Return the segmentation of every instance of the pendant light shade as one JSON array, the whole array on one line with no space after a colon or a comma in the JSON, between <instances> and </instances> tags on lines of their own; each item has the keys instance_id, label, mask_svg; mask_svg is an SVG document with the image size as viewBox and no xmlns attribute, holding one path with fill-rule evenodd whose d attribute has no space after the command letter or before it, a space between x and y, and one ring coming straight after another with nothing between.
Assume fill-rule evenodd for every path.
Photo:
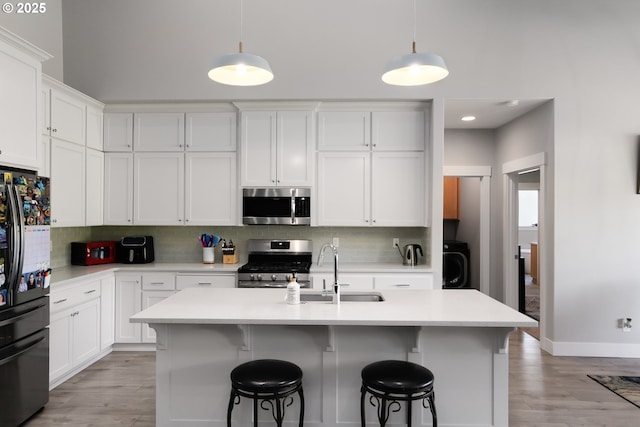
<instances>
[{"instance_id":1,"label":"pendant light shade","mask_svg":"<svg viewBox=\"0 0 640 427\"><path fill-rule=\"evenodd\" d=\"M387 65L382 76L382 80L386 83L391 85L408 86L413 86L433 83L443 79L449 74L449 72L443 59L440 55L433 53L420 53L416 52L416 1L414 0L413 4L414 10L414 27L413 34L412 53L398 56L392 59Z\"/></svg>"},{"instance_id":2,"label":"pendant light shade","mask_svg":"<svg viewBox=\"0 0 640 427\"><path fill-rule=\"evenodd\" d=\"M227 85L242 86L251 86L265 84L272 80L274 76L267 60L257 55L242 52L242 41L240 45L239 53L226 54L219 57L214 60L208 75L211 80Z\"/></svg>"},{"instance_id":3,"label":"pendant light shade","mask_svg":"<svg viewBox=\"0 0 640 427\"><path fill-rule=\"evenodd\" d=\"M237 86L253 86L267 83L272 80L274 76L268 61L257 55L243 52L242 36L243 30L243 1L241 0L240 5L240 36L239 49L238 53L226 54L216 58L212 63L211 67L208 73L210 79L222 84Z\"/></svg>"}]
</instances>

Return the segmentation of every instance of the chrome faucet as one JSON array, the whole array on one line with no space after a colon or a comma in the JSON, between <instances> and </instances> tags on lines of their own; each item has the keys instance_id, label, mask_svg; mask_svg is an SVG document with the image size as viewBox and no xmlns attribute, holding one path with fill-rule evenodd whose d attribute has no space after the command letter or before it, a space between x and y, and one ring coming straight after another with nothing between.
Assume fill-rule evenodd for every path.
<instances>
[{"instance_id":1,"label":"chrome faucet","mask_svg":"<svg viewBox=\"0 0 640 427\"><path fill-rule=\"evenodd\" d=\"M324 256L324 252L327 248L331 248L334 258L334 278L332 298L332 304L339 304L340 300L340 287L338 279L338 251L335 245L329 243L325 243L321 248L319 253L317 265L321 267Z\"/></svg>"}]
</instances>

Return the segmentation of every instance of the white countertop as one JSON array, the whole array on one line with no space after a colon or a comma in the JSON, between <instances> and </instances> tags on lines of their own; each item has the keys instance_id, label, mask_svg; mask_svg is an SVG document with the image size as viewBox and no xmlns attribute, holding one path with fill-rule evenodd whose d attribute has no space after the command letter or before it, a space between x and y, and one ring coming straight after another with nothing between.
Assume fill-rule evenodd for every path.
<instances>
[{"instance_id":1,"label":"white countertop","mask_svg":"<svg viewBox=\"0 0 640 427\"><path fill-rule=\"evenodd\" d=\"M355 325L378 326L446 326L469 327L536 327L536 321L475 290L380 290L385 299L383 302L342 302L338 306L328 302L309 302L298 305L289 305L284 302L285 290L265 289L237 289L187 288L131 317L131 321L139 323L196 324L237 324L286 325Z\"/></svg>"}]
</instances>

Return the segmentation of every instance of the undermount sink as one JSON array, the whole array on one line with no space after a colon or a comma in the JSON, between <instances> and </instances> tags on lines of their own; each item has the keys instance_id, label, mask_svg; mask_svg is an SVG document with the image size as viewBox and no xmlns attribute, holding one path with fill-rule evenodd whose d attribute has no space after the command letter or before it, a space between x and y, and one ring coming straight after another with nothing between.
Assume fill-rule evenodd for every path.
<instances>
[{"instance_id":1,"label":"undermount sink","mask_svg":"<svg viewBox=\"0 0 640 427\"><path fill-rule=\"evenodd\" d=\"M385 300L381 293L341 293L340 298L340 302L381 302ZM301 293L300 298L301 302L332 302L332 294L312 293Z\"/></svg>"}]
</instances>

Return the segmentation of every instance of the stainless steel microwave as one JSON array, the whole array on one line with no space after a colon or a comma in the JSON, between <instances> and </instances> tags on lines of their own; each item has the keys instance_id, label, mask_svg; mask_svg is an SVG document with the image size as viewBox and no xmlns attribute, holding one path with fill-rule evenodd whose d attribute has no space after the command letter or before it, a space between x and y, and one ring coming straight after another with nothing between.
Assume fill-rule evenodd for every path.
<instances>
[{"instance_id":1,"label":"stainless steel microwave","mask_svg":"<svg viewBox=\"0 0 640 427\"><path fill-rule=\"evenodd\" d=\"M311 190L308 188L243 188L243 224L258 225L309 225L311 221Z\"/></svg>"}]
</instances>

